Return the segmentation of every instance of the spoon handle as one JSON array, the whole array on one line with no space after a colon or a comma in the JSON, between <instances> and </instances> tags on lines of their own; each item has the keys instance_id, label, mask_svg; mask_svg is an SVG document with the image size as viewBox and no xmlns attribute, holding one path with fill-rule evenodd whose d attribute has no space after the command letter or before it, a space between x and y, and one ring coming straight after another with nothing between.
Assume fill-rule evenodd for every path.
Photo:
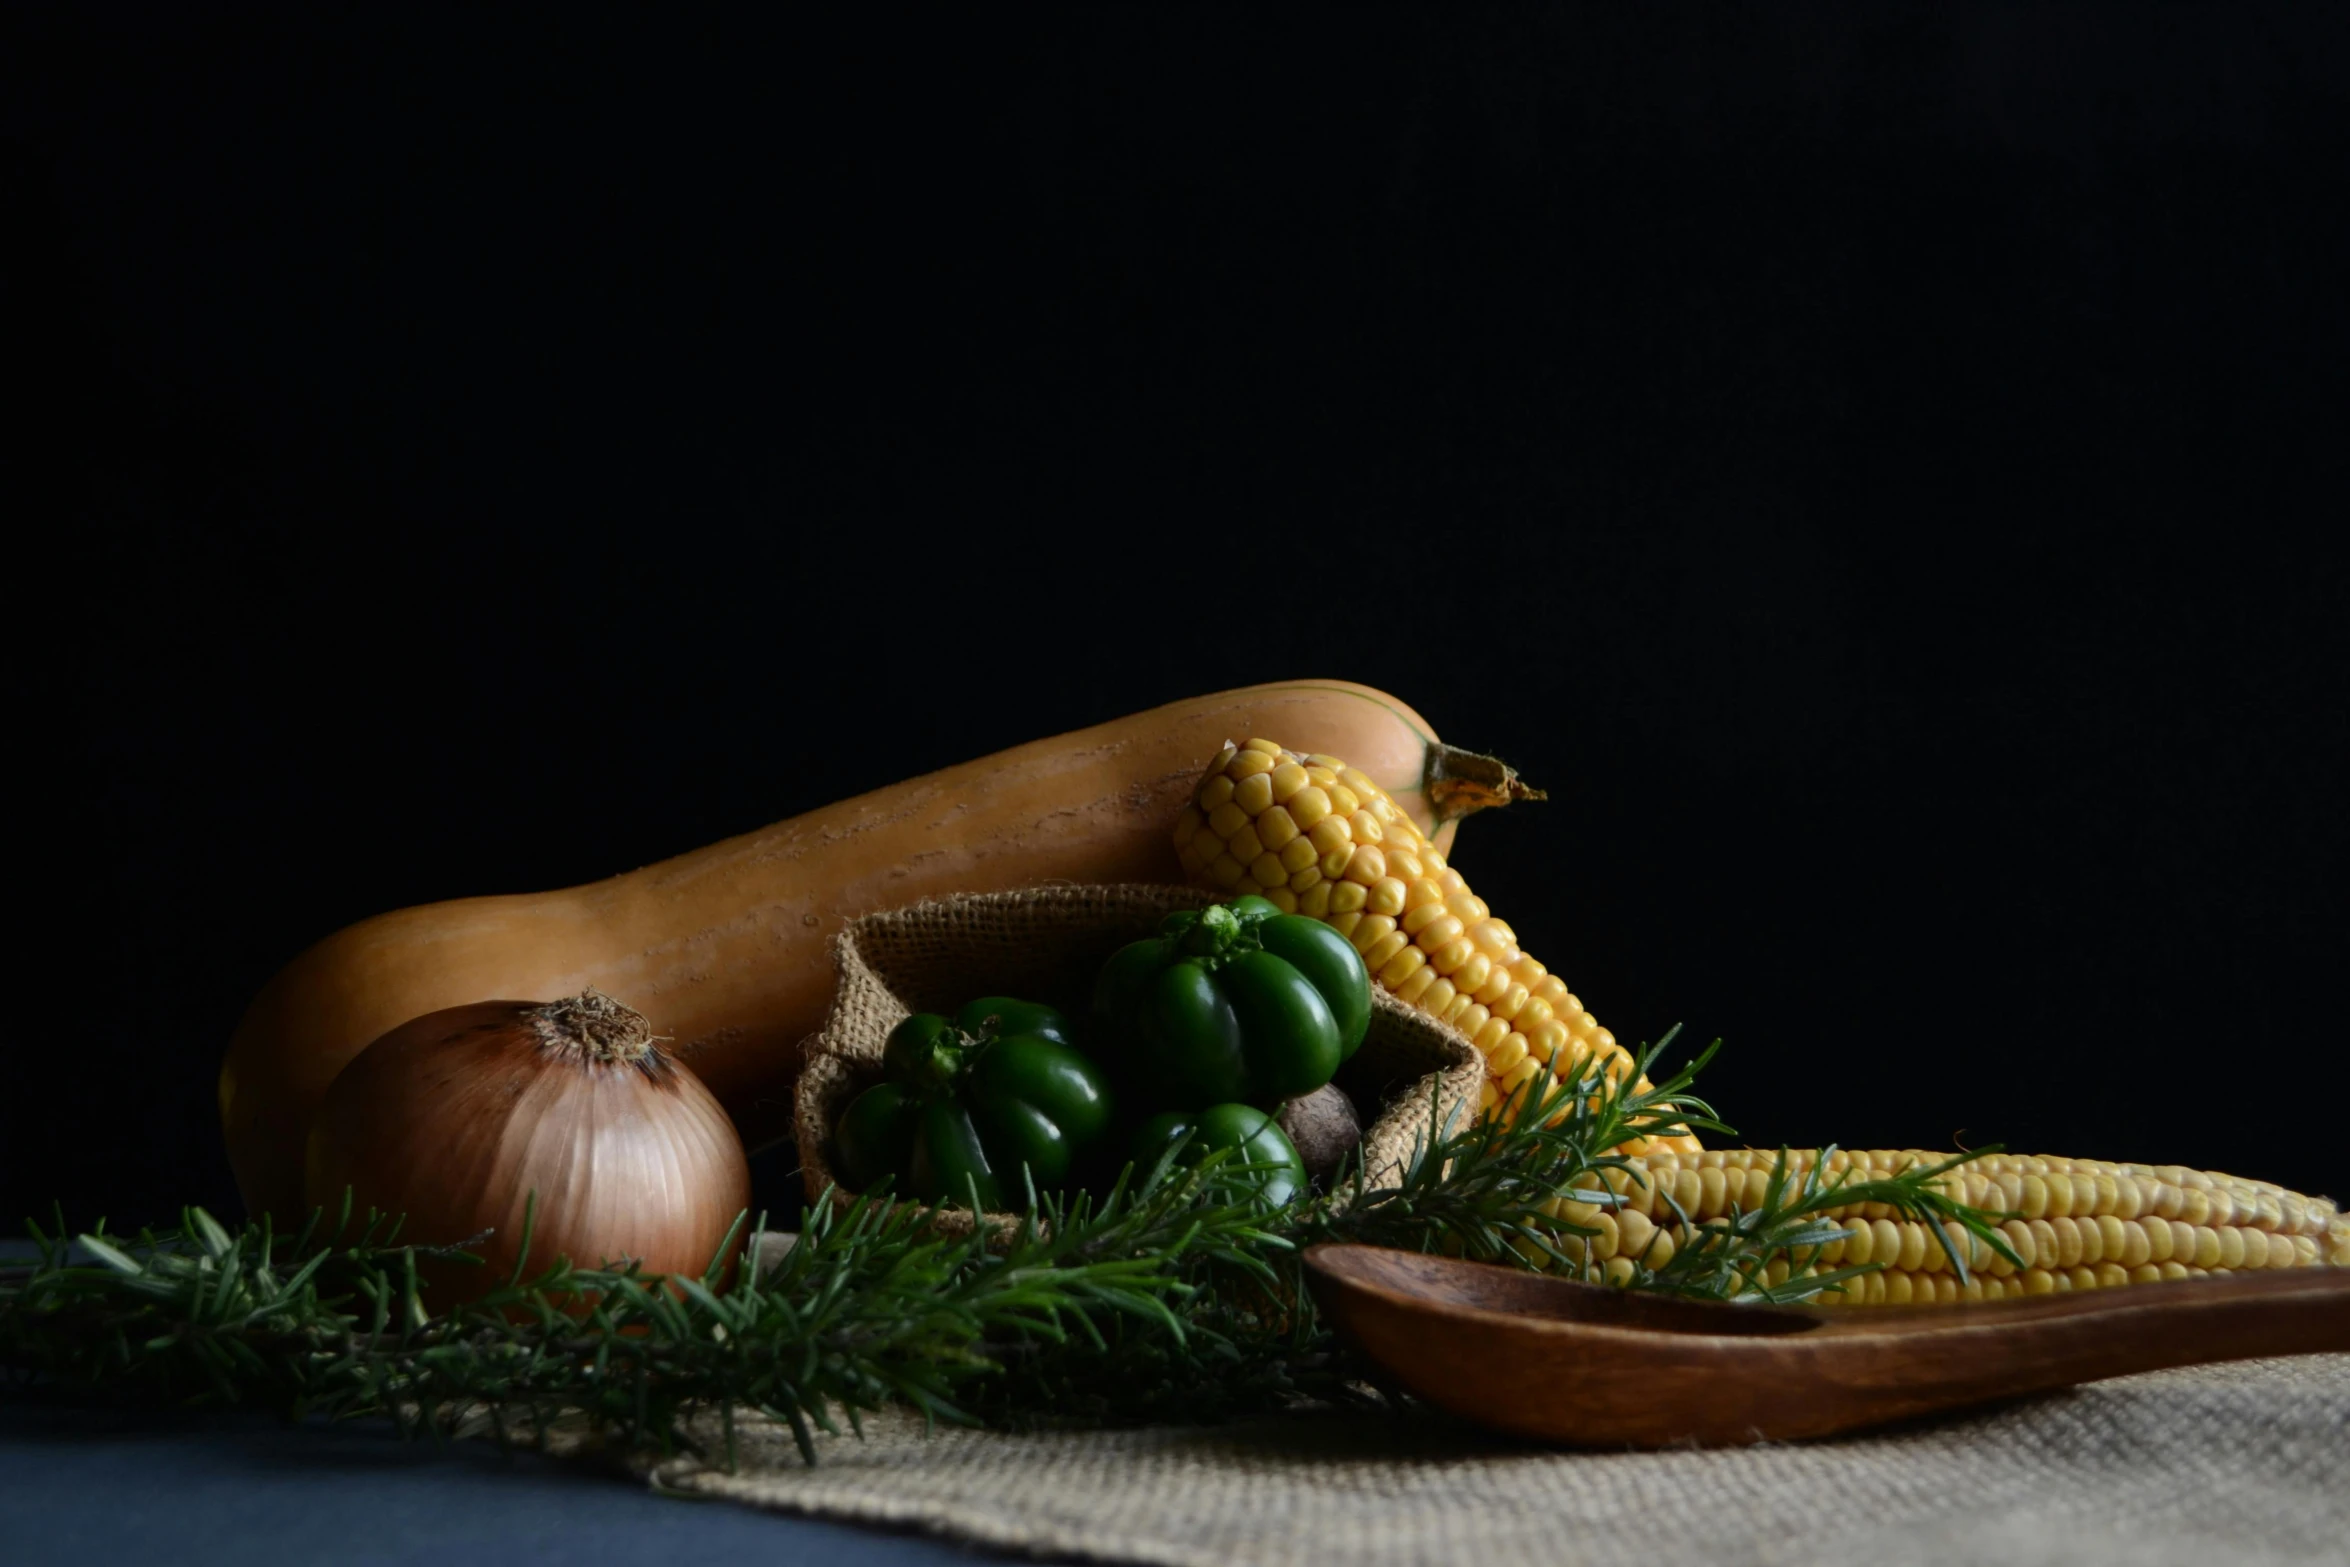
<instances>
[{"instance_id":1,"label":"spoon handle","mask_svg":"<svg viewBox=\"0 0 2350 1567\"><path fill-rule=\"evenodd\" d=\"M2004 1307L1949 1307L1911 1314L1910 1322L1886 1321L1876 1331L1913 1337L1922 1353L1953 1352L1965 1358L1970 1372L1996 1375L2003 1391L2015 1393L2189 1364L2350 1350L2350 1269L2314 1268L2131 1287L2051 1298Z\"/></svg>"}]
</instances>

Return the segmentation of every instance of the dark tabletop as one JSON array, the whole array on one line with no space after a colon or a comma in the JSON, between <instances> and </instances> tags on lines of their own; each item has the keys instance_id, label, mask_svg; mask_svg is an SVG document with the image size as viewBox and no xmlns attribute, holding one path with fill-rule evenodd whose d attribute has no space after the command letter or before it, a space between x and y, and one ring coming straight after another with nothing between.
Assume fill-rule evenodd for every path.
<instances>
[{"instance_id":1,"label":"dark tabletop","mask_svg":"<svg viewBox=\"0 0 2350 1567\"><path fill-rule=\"evenodd\" d=\"M933 1567L996 1559L934 1540L658 1495L640 1481L597 1465L502 1450L484 1440L435 1444L401 1439L387 1421L288 1424L260 1411L144 1411L0 1392L0 1559L15 1567L145 1560L284 1563L533 1562L669 1563L698 1552L784 1563L822 1562L840 1567ZM0 1237L0 1259L30 1254L27 1241Z\"/></svg>"},{"instance_id":2,"label":"dark tabletop","mask_svg":"<svg viewBox=\"0 0 2350 1567\"><path fill-rule=\"evenodd\" d=\"M258 1414L159 1414L0 1401L0 1559L20 1567L155 1560L179 1563L436 1562L667 1564L696 1558L823 1563L831 1567L919 1567L997 1559L935 1541L654 1494L639 1482L594 1468L472 1442L436 1447L402 1440L384 1423L290 1426Z\"/></svg>"}]
</instances>

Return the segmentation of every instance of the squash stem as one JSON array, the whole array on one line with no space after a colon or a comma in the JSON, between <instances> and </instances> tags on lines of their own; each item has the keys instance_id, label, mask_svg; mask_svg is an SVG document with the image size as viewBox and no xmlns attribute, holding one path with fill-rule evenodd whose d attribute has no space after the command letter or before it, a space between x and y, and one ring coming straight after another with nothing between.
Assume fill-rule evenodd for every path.
<instances>
[{"instance_id":1,"label":"squash stem","mask_svg":"<svg viewBox=\"0 0 2350 1567\"><path fill-rule=\"evenodd\" d=\"M1429 748L1422 784L1438 825L1464 817L1482 809L1547 798L1546 792L1523 783L1514 768L1492 756L1438 743Z\"/></svg>"}]
</instances>

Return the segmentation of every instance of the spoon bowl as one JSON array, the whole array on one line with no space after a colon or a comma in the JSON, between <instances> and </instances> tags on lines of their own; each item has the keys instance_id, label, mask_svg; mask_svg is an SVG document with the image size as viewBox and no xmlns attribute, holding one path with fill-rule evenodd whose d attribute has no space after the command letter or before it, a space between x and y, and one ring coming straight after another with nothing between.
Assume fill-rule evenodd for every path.
<instances>
[{"instance_id":1,"label":"spoon bowl","mask_svg":"<svg viewBox=\"0 0 2350 1567\"><path fill-rule=\"evenodd\" d=\"M1310 1288L1337 1330L1422 1399L1513 1434L1582 1446L1722 1445L1822 1436L2121 1375L2189 1364L2350 1349L2350 1269L2297 1269L1951 1306L1840 1308L1742 1306L1642 1295L1498 1266L1358 1245L1320 1244L1304 1254Z\"/></svg>"}]
</instances>

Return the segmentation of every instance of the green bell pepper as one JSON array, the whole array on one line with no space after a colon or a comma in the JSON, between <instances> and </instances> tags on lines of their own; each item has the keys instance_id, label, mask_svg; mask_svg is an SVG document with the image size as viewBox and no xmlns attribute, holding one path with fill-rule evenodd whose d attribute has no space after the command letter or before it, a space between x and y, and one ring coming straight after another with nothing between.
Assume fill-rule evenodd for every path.
<instances>
[{"instance_id":1,"label":"green bell pepper","mask_svg":"<svg viewBox=\"0 0 2350 1567\"><path fill-rule=\"evenodd\" d=\"M858 1191L895 1176L899 1193L933 1204L977 1202L984 1211L1024 1208L1030 1179L1040 1192L1063 1185L1076 1161L1107 1132L1113 1112L1110 1088L1099 1068L1075 1048L1069 1021L1050 1007L992 996L967 1004L955 1017L916 1013L894 1028L883 1049L886 1080L853 1099L835 1129L839 1170Z\"/></svg>"},{"instance_id":2,"label":"green bell pepper","mask_svg":"<svg viewBox=\"0 0 2350 1567\"><path fill-rule=\"evenodd\" d=\"M1238 1150L1237 1161L1260 1167L1250 1170L1245 1177L1257 1187L1268 1207L1283 1207L1307 1190L1307 1175L1295 1146L1273 1117L1252 1106L1228 1102L1194 1112L1168 1112L1149 1119L1138 1128L1130 1148L1137 1181L1148 1174L1168 1151L1180 1144L1179 1162L1194 1166L1210 1152L1220 1149Z\"/></svg>"},{"instance_id":3,"label":"green bell pepper","mask_svg":"<svg viewBox=\"0 0 2350 1567\"><path fill-rule=\"evenodd\" d=\"M1266 899L1248 896L1223 905L1168 915L1157 935L1118 950L1100 972L1095 995L1096 1050L1152 1104L1189 1110L1233 1101L1268 1107L1322 1087L1363 1042L1371 1011L1370 978L1361 956L1339 932L1312 918L1284 914Z\"/></svg>"}]
</instances>

